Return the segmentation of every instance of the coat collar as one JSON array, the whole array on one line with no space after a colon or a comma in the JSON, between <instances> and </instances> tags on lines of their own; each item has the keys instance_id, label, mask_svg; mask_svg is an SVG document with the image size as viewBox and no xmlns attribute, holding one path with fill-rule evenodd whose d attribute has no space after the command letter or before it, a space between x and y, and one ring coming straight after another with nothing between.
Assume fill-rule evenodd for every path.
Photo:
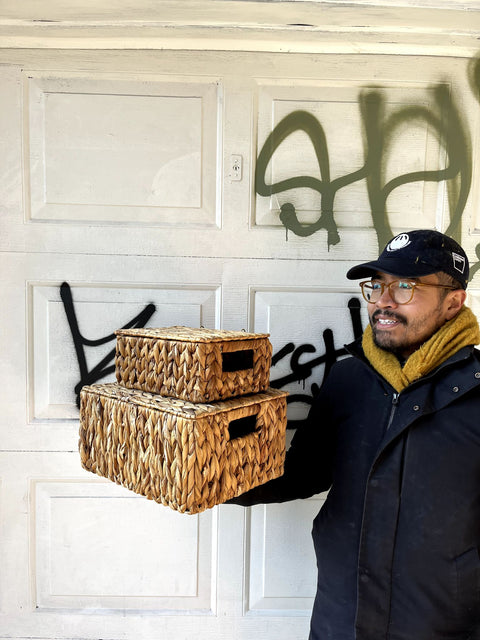
<instances>
[{"instance_id":1,"label":"coat collar","mask_svg":"<svg viewBox=\"0 0 480 640\"><path fill-rule=\"evenodd\" d=\"M390 427L386 432L376 456L375 466L386 447L419 419L443 408L454 402L473 389L480 386L480 351L473 346L463 347L448 359L424 377L414 382L398 394L371 365L363 353L361 339L345 346L348 353L361 360L390 390L394 415Z\"/></svg>"},{"instance_id":2,"label":"coat collar","mask_svg":"<svg viewBox=\"0 0 480 640\"><path fill-rule=\"evenodd\" d=\"M439 372L446 368L454 365L460 362L465 361L472 357L472 366L476 369L475 373L480 371L480 351L476 349L473 345L462 347L462 348L425 376L411 384L404 392L413 387L434 376ZM362 346L362 339L361 337L350 343L343 346L347 353L359 359L363 362L382 380L391 388L391 386L373 367L365 355Z\"/></svg>"}]
</instances>

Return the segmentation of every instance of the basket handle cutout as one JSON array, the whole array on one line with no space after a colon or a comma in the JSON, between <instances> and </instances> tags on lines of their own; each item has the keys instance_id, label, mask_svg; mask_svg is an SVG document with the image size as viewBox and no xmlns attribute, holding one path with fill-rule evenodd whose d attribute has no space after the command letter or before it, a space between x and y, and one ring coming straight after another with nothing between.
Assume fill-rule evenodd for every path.
<instances>
[{"instance_id":1,"label":"basket handle cutout","mask_svg":"<svg viewBox=\"0 0 480 640\"><path fill-rule=\"evenodd\" d=\"M230 421L228 427L229 435L229 439L232 440L239 438L244 437L249 434L255 432L257 428L257 414L252 414L254 415L247 416Z\"/></svg>"},{"instance_id":2,"label":"basket handle cutout","mask_svg":"<svg viewBox=\"0 0 480 640\"><path fill-rule=\"evenodd\" d=\"M247 350L242 350L227 352L222 352L222 366L223 372L233 372L253 368L253 349L245 349Z\"/></svg>"}]
</instances>

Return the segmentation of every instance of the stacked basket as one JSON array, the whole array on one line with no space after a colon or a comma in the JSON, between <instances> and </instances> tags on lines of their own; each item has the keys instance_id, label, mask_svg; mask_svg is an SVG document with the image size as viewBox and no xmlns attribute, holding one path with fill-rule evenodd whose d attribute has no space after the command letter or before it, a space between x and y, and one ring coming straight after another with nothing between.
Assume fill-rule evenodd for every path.
<instances>
[{"instance_id":1,"label":"stacked basket","mask_svg":"<svg viewBox=\"0 0 480 640\"><path fill-rule=\"evenodd\" d=\"M286 392L268 388L272 349L267 334L261 334L180 327L118 330L115 364L117 383L92 385L82 388L80 408L80 451L82 467L183 513L197 513L221 503L282 474L285 454Z\"/></svg>"}]
</instances>

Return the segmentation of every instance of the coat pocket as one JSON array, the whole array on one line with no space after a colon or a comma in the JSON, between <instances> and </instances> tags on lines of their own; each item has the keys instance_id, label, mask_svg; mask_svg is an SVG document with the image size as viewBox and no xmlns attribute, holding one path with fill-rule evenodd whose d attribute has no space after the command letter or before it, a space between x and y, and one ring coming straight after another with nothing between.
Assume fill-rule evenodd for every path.
<instances>
[{"instance_id":1,"label":"coat pocket","mask_svg":"<svg viewBox=\"0 0 480 640\"><path fill-rule=\"evenodd\" d=\"M478 547L467 550L455 559L457 590L457 598L460 614L470 620L476 620L480 619L480 557Z\"/></svg>"}]
</instances>

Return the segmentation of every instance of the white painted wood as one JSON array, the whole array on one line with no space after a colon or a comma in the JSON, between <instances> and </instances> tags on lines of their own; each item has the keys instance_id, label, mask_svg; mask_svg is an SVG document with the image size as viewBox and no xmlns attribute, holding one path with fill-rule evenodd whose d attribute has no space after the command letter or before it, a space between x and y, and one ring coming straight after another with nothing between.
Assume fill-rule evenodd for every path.
<instances>
[{"instance_id":1,"label":"white painted wood","mask_svg":"<svg viewBox=\"0 0 480 640\"><path fill-rule=\"evenodd\" d=\"M215 225L217 216L216 193L219 142L217 136L222 124L218 119L220 113L221 88L218 81L205 79L203 83L185 78L153 78L129 81L121 76L83 76L79 73L50 75L33 72L24 77L24 107L26 111L25 148L26 218L31 221L88 222L100 223L113 222L141 226L146 223L181 226L200 225L207 227Z\"/></svg>"},{"instance_id":2,"label":"white painted wood","mask_svg":"<svg viewBox=\"0 0 480 640\"><path fill-rule=\"evenodd\" d=\"M209 164L203 175L210 189L215 171L224 178L215 185L217 209L191 232L196 214L164 207L155 222L148 223L148 233L143 225L125 221L130 207L108 206L86 213L83 222L71 220L74 207L84 212L89 205L59 204L56 221L23 220L30 200L15 172L22 160L20 148L28 159L28 102L22 94L22 79L30 74L15 66L0 67L4 83L4 117L0 125L8 167L5 171L5 219L11 231L0 239L2 249L57 252L60 246L77 254L100 253L104 254L201 255L303 259L339 259L356 251L359 258L370 259L377 252L377 241L368 212L365 184L360 181L339 190L335 218L340 226L341 245L328 247L323 229L306 239L290 233L285 243L285 232L268 211L268 198L253 195L254 165L251 160L261 147L272 119L267 116L273 90L283 99L275 105L311 107L327 130L332 168L337 176L357 167L361 157L363 131L359 116L359 95L373 84L379 85L387 101L387 115L391 116L408 104L432 107L432 85L442 82L453 98L473 149L478 138L479 110L474 88L469 83L470 61L458 57L439 60L425 58L420 66L416 57L403 57L401 66L391 57L356 57L266 56L264 72L260 70L255 56L205 53L192 60L186 55L166 54L162 58L162 70L170 70L176 80L187 74L186 91L193 74L222 79L224 106L205 131L211 133L215 123L224 122L224 130L214 135L222 150L220 164ZM137 87L158 79L159 63L155 56L144 54L120 59L104 54L97 60L78 54L63 57L57 64L64 67L60 72L49 56L37 54L30 56L30 68L45 66L43 74L57 79L74 77L79 66L91 68L79 76L98 85L103 72L106 86L124 65L131 85ZM387 208L394 233L415 220L422 202L422 216L444 228L448 225L448 201L444 186L433 183L396 188L388 198ZM385 181L406 170L435 167L439 150L434 133L420 120L401 130L385 154L388 161ZM228 176L228 159L239 152L244 159L243 180L233 183ZM313 219L312 209L318 201L318 194L306 190L295 195L307 204L303 216ZM300 159L293 146L292 164L300 169L312 163L311 146ZM476 211L473 197L466 202L464 221ZM336 134L335 119L339 109L347 122ZM102 216L124 219L122 224L102 224ZM464 228L467 249L474 257L474 243L468 240L468 224ZM282 148L277 151L283 163L290 154ZM395 97L404 92L412 98L410 103ZM477 181L473 181L471 196L478 197ZM25 114L23 131L18 127L21 112ZM230 74L235 63L240 71L236 77ZM279 204L289 193L276 195ZM411 218L405 219L405 209L412 210Z\"/></svg>"},{"instance_id":3,"label":"white painted wood","mask_svg":"<svg viewBox=\"0 0 480 640\"><path fill-rule=\"evenodd\" d=\"M317 580L315 559L310 532L305 528L292 527L291 523L313 520L323 503L323 498L312 498L308 500L296 501L289 504L256 506L252 508L247 529L250 542L246 561L247 581L246 615L279 616L299 615L308 616L313 606L313 596ZM299 566L304 567L302 572L297 571Z\"/></svg>"},{"instance_id":4,"label":"white painted wood","mask_svg":"<svg viewBox=\"0 0 480 640\"><path fill-rule=\"evenodd\" d=\"M252 287L250 293L251 314L255 319L255 330L269 332L275 353L279 352L287 343L292 345L291 351L278 361L272 369L272 381L290 377L300 369L296 379L281 386L294 395L307 396L312 394L312 385L321 386L325 373L324 359L328 349L342 350L344 344L354 341L354 335L348 303L353 297L360 301L359 290L355 289L350 293L341 293L328 288L314 287L308 288L304 285L296 290L279 288L269 291L262 287ZM289 419L304 419L307 408L302 401L289 403ZM366 310L362 309L362 325L367 325ZM328 339L323 332L329 328L332 332L332 337ZM296 314L290 313L292 308L296 309ZM303 350L306 344L309 350Z\"/></svg>"},{"instance_id":5,"label":"white painted wood","mask_svg":"<svg viewBox=\"0 0 480 640\"><path fill-rule=\"evenodd\" d=\"M480 317L480 288L477 280L476 286L472 285L469 286L467 292L467 299L466 304L470 307L477 317Z\"/></svg>"},{"instance_id":6,"label":"white painted wood","mask_svg":"<svg viewBox=\"0 0 480 640\"><path fill-rule=\"evenodd\" d=\"M148 638L158 637L158 629L175 634L179 616L186 608L197 609L195 616L187 617L178 636L187 638L199 626L199 617L214 620L216 584L216 511L211 511L203 516L181 516L126 491L78 469L77 454L26 453L0 454L2 474L2 520L0 525L2 545L2 582L0 616L2 632L10 637L73 637L80 632L84 638L124 637L137 632ZM122 548L119 543L143 545L142 549ZM95 571L104 573L95 581ZM24 504L20 510L10 506ZM196 539L199 545L188 548ZM133 508L124 507L129 501ZM64 561L67 565L63 571L61 566Z\"/></svg>"},{"instance_id":7,"label":"white painted wood","mask_svg":"<svg viewBox=\"0 0 480 640\"><path fill-rule=\"evenodd\" d=\"M354 7L331 2L262 2L212 1L113 3L106 7L49 0L41 6L28 0L18 7L0 6L0 267L2 275L0 393L0 638L157 640L161 638L212 640L306 640L316 572L310 538L311 522L324 497L248 510L226 504L198 516L182 516L81 470L77 449L78 423L74 386L79 379L79 366L59 287L69 283L81 334L92 341L109 335L151 303L156 307L148 325L186 324L270 332L275 353L287 348L270 373L273 381L290 376L285 385L292 395L307 396L324 378L325 331L331 329L336 350L354 337L348 301L360 298L358 285L344 278L349 265L377 256L378 245L364 181L339 191L334 210L341 242L328 248L325 229L305 238L286 232L278 217L278 203L293 202L304 225L318 218L318 193L298 188L272 198L255 194L255 161L271 129L292 110L303 109L314 115L326 130L332 175L338 177L361 167L365 152L359 103L362 92L380 88L388 117L411 104L434 111L434 86L440 82L454 100L471 149L473 180L462 218L463 243L474 262L478 240L479 103L470 60L478 45L478 3L432 1L395 3L363 2ZM411 226L448 226L451 204L445 184L421 182L399 188L388 199L389 221L394 231ZM420 119L398 130L382 159L386 181L403 172L442 167L446 159L433 128ZM298 131L282 144L272 161L269 177L275 181L302 174L319 176L308 138ZM89 370L109 352L112 343L85 348ZM480 276L475 274L469 299L473 310L480 315ZM309 403L290 402L289 419L303 420ZM232 180L231 156L242 157L242 180Z\"/></svg>"},{"instance_id":8,"label":"white painted wood","mask_svg":"<svg viewBox=\"0 0 480 640\"><path fill-rule=\"evenodd\" d=\"M166 614L188 610L200 614L213 614L216 600L214 530L216 526L216 514L214 510L191 517L161 507L107 481L96 482L93 477L92 481L77 482L32 480L30 490L34 508L33 516L34 572L35 587L34 604L37 609L72 610L108 611L127 610L134 612L143 610Z\"/></svg>"},{"instance_id":9,"label":"white painted wood","mask_svg":"<svg viewBox=\"0 0 480 640\"><path fill-rule=\"evenodd\" d=\"M119 286L112 288L111 284L97 282L94 287L77 283L70 287L79 328L83 336L90 340L97 340L111 336L110 340L102 345L84 348L87 366L90 371L115 348L114 330L124 326L151 304L155 305L155 310L149 321L150 326L171 326L181 324L188 326L204 326L214 328L220 312L220 296L214 285L206 289L182 287ZM30 421L57 419L65 421L78 419L78 411L71 391L79 381L80 371L71 365L77 360L70 328L66 319L65 309L60 296L60 287L45 283L28 284L28 314L32 321L32 339L29 356ZM104 381L115 381L115 374L110 374Z\"/></svg>"},{"instance_id":10,"label":"white painted wood","mask_svg":"<svg viewBox=\"0 0 480 640\"><path fill-rule=\"evenodd\" d=\"M77 445L77 430L74 385L80 379L69 328L60 299L60 285L65 281L70 284L80 329L85 337L93 340L109 335L112 331L152 302L156 305L156 315L152 316L150 323L158 326L190 322L207 326L272 332L271 340L277 350L293 338L314 344L319 352L324 352L321 337L323 329L334 325L339 329L336 305L341 306L344 314L344 328L338 338L339 344L352 338L347 312L344 306L348 298L359 293L356 284L343 279L349 263L314 261L282 262L209 258L156 258L149 256L125 256L120 259L110 256L85 256L72 258L71 254L20 254L2 252L0 262L4 281L0 318L3 329L0 398L4 416L0 424L2 448L9 449L75 450ZM289 316L287 325L279 325L274 316L272 326L268 325L267 317L284 300L284 307L303 304L308 316L302 313L303 337L295 325L301 320L295 315ZM112 343L86 350L91 365L96 364L111 347ZM28 321L24 334L19 334L18 327L22 317ZM328 317L322 304L334 306ZM284 361L278 365L284 375ZM18 336L15 340L7 340L10 335Z\"/></svg>"},{"instance_id":11,"label":"white painted wood","mask_svg":"<svg viewBox=\"0 0 480 640\"><path fill-rule=\"evenodd\" d=\"M325 134L330 179L334 180L360 170L366 161L364 147L365 123L361 116L359 104L361 94L372 90L361 86L357 80L338 81L330 83L296 81L287 85L281 81L271 82L258 79L258 114L257 157L273 128L284 118L295 111L305 111L314 116ZM426 121L405 122L397 130L393 143L386 148L385 182L407 173L442 166L441 150L433 130ZM265 174L266 184L273 184L297 176L307 176L328 182L329 176L322 174L311 137L304 131L296 129L288 136L275 152ZM434 226L440 183L428 182L417 182L395 189L388 200L389 216L393 227L414 227L419 215L424 216L426 226ZM268 198L257 195L255 206L257 225L280 226L280 206L289 201L294 205L301 222L311 224L317 220L321 201L320 193L311 189L297 188ZM338 190L335 199L335 218L339 225L348 229L350 225L360 228L372 225L366 180L357 180ZM395 83L383 83L382 88L385 104L385 117L390 118L409 107L417 106L429 110L434 110L434 92L430 82L418 82L399 85ZM356 131L362 135L351 135Z\"/></svg>"},{"instance_id":12,"label":"white painted wood","mask_svg":"<svg viewBox=\"0 0 480 640\"><path fill-rule=\"evenodd\" d=\"M26 0L20 6L3 6L0 18L0 46L10 48L157 49L204 50L206 38L210 50L304 52L408 54L418 52L428 55L451 55L451 48L473 55L478 47L477 37L479 0L408 0L404 2L387 2L380 0L340 4L334 0L247 1L239 0L164 0L160 2L144 0L133 7L127 0L117 0L104 6L81 3L77 0L67 5L59 0L48 0L40 11L35 0Z\"/></svg>"}]
</instances>

